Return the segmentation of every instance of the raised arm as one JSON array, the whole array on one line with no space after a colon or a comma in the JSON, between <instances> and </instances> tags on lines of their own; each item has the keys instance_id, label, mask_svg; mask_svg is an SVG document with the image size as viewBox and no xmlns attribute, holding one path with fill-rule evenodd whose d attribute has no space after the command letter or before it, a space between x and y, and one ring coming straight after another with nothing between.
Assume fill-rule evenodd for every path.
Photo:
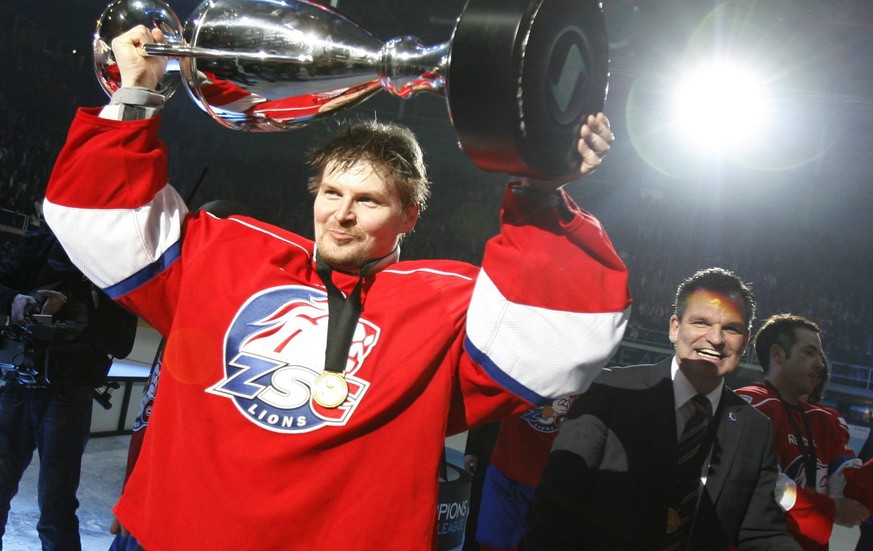
<instances>
[{"instance_id":1,"label":"raised arm","mask_svg":"<svg viewBox=\"0 0 873 551\"><path fill-rule=\"evenodd\" d=\"M44 208L46 219L78 268L113 299L122 297L174 262L179 252L182 221L188 210L180 196L168 185L166 151L157 134L163 98L153 90L165 70L166 60L161 56L144 56L138 49L144 43L163 40L160 31L139 26L113 39L113 48L124 85L102 109L79 109L54 168L46 193ZM169 318L175 298L163 296L148 301L163 320L142 311L136 311L160 329Z\"/></svg>"}]
</instances>

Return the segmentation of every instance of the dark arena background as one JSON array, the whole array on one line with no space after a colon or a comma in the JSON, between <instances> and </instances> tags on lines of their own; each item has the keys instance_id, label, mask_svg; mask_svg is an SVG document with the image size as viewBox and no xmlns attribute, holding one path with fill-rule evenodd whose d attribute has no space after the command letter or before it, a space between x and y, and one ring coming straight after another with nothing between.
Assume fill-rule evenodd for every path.
<instances>
[{"instance_id":1,"label":"dark arena background","mask_svg":"<svg viewBox=\"0 0 873 551\"><path fill-rule=\"evenodd\" d=\"M651 362L670 353L666 330L676 284L697 269L712 266L728 267L751 283L759 301L759 320L783 310L805 315L824 326L823 341L833 369L825 400L843 413L862 442L873 412L873 121L873 4L866 0L774 0L770 1L606 0L603 4L610 44L610 83L605 110L618 140L600 170L586 180L569 184L570 195L602 221L630 269L634 308L631 324L615 363ZM180 89L166 106L161 133L170 151L170 179L194 208L216 198L244 202L257 217L311 236L311 201L306 192L305 152L332 132L342 120L374 117L408 124L421 139L434 187L431 203L414 234L402 245L405 258L449 257L478 263L487 238L496 232L502 185L509 176L479 170L460 150L444 98L422 93L405 101L382 92L336 117L292 131L254 134L225 129L210 118ZM103 105L107 100L94 75L90 50L96 20L107 5L97 0L32 1L0 1L0 192L3 247L12 247L19 234L40 224L39 206L48 176L76 105ZM332 5L383 41L411 33L428 45L448 41L465 3L461 0L333 0ZM718 86L686 92L679 87L694 75L736 64L752 71L757 81L729 77ZM730 383L735 387L760 378L760 370L751 354ZM178 0L170 5L183 21L198 3ZM699 122L713 114L711 127L684 125L689 114ZM489 89L480 90L482 102L489 102Z\"/></svg>"}]
</instances>

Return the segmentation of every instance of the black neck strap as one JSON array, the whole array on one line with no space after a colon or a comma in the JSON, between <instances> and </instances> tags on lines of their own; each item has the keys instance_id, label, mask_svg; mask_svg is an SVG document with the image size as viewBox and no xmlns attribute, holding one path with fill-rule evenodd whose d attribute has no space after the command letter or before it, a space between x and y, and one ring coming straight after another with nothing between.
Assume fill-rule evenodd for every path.
<instances>
[{"instance_id":1,"label":"black neck strap","mask_svg":"<svg viewBox=\"0 0 873 551\"><path fill-rule=\"evenodd\" d=\"M776 394L785 409L786 416L791 424L794 432L797 443L803 457L807 480L807 488L817 492L817 456L815 444L807 416L802 406L790 404L785 401L779 391L769 380L765 380L765 385ZM798 424L791 410L798 412L804 426L805 433Z\"/></svg>"},{"instance_id":2,"label":"black neck strap","mask_svg":"<svg viewBox=\"0 0 873 551\"><path fill-rule=\"evenodd\" d=\"M358 281L347 299L332 281L333 269L318 258L316 264L316 270L327 289L329 310L328 327L324 370L340 374L344 373L347 365L349 351L355 330L362 311L361 294L363 279L363 275L359 275ZM362 269L361 274L366 273Z\"/></svg>"}]
</instances>

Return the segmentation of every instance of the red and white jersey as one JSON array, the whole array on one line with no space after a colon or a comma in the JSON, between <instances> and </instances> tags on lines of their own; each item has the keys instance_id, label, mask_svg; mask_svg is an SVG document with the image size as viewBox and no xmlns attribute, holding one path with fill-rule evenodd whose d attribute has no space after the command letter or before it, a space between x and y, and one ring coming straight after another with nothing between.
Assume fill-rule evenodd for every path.
<instances>
[{"instance_id":1,"label":"red and white jersey","mask_svg":"<svg viewBox=\"0 0 873 551\"><path fill-rule=\"evenodd\" d=\"M833 477L842 477L841 466L856 455L848 446L849 438L848 426L843 418L834 414L834 410L803 402L795 406L785 406L775 391L763 384L754 384L735 391L757 409L769 417L773 423L774 439L781 479L777 483L777 496L786 513L788 526L805 551L827 550L833 526L835 504L829 495L829 490L834 484ZM810 449L806 425L811 433L815 448L816 470L814 478L806 472L803 448ZM841 480L840 487L846 484Z\"/></svg>"},{"instance_id":2,"label":"red and white jersey","mask_svg":"<svg viewBox=\"0 0 873 551\"><path fill-rule=\"evenodd\" d=\"M79 268L115 298L149 322L167 338L157 395L140 457L115 512L144 548L157 550L224 549L431 549L436 543L438 472L445 436L585 390L619 345L629 312L626 269L597 220L563 196L574 217L564 221L554 209L508 190L502 211L502 232L488 243L482 268L447 260L386 262L364 281L361 314L347 363L348 400L331 410L312 402L309 387L323 370L327 322L327 293L315 269L312 242L287 230L244 217L216 218L202 211L192 215L167 180L165 147L157 138L158 120L114 121L99 118L95 109L78 112L47 189L44 215ZM357 279L335 272L334 282L347 294Z\"/></svg>"}]
</instances>

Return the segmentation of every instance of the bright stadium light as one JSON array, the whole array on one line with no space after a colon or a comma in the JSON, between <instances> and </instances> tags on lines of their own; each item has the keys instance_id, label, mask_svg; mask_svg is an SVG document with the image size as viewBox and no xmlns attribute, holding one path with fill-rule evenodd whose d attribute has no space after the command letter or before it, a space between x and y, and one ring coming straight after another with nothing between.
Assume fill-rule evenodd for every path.
<instances>
[{"instance_id":1,"label":"bright stadium light","mask_svg":"<svg viewBox=\"0 0 873 551\"><path fill-rule=\"evenodd\" d=\"M767 114L764 82L748 71L736 66L724 63L710 66L686 75L679 83L676 95L677 100L676 111L679 115L678 126L684 139L694 146L713 153L729 156L754 145L762 136Z\"/></svg>"}]
</instances>

